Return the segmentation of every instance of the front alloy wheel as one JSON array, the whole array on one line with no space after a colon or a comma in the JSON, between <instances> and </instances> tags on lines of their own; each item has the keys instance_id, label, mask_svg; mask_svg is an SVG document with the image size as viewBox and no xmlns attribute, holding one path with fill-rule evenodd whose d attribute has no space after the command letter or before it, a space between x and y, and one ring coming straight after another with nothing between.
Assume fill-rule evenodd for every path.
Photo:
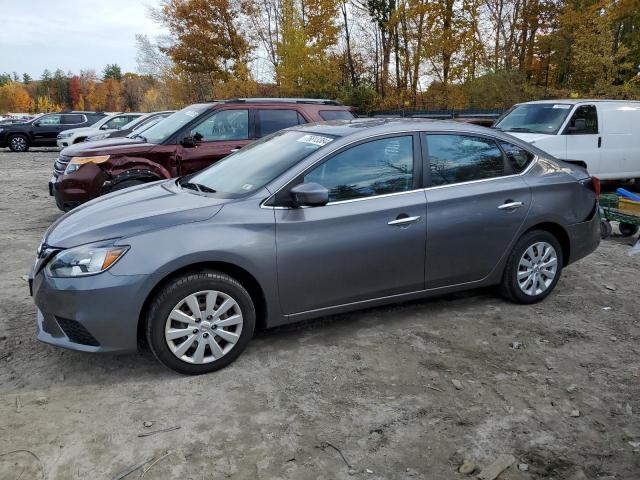
<instances>
[{"instance_id":1,"label":"front alloy wheel","mask_svg":"<svg viewBox=\"0 0 640 480\"><path fill-rule=\"evenodd\" d=\"M252 298L239 282L225 273L214 271L201 271L187 274L173 278L164 285L151 303L146 318L146 337L152 351L158 360L167 367L184 374L198 374L207 373L224 367L234 361L246 347L253 334L256 314Z\"/></svg>"}]
</instances>

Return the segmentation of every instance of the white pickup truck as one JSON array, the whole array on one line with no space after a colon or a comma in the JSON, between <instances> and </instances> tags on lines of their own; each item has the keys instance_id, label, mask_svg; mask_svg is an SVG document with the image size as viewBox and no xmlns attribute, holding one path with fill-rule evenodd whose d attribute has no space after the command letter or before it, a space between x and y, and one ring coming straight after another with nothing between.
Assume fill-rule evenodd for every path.
<instances>
[{"instance_id":1,"label":"white pickup truck","mask_svg":"<svg viewBox=\"0 0 640 480\"><path fill-rule=\"evenodd\" d=\"M558 158L577 163L586 166L590 174L604 180L613 180L636 179L636 185L640 185L640 101L592 100L572 100L549 100L529 102L515 105L497 120L494 127L528 142Z\"/></svg>"}]
</instances>

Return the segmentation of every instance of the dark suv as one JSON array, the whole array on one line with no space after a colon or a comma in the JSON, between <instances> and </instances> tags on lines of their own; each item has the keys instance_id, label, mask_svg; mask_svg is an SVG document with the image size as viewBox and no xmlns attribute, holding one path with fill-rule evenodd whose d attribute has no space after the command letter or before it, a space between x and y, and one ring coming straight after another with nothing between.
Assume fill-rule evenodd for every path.
<instances>
[{"instance_id":1,"label":"dark suv","mask_svg":"<svg viewBox=\"0 0 640 480\"><path fill-rule=\"evenodd\" d=\"M106 115L104 112L68 111L58 113L46 114L27 122L0 126L0 148L4 148L8 147L15 152L25 152L32 146L57 146L57 135L64 130L91 126Z\"/></svg>"},{"instance_id":2,"label":"dark suv","mask_svg":"<svg viewBox=\"0 0 640 480\"><path fill-rule=\"evenodd\" d=\"M58 208L67 211L87 201L106 193L143 183L195 173L257 139L287 127L311 122L354 118L351 108L334 101L314 99L265 99L254 98L218 101L188 106L141 133L123 138L115 138L73 145L64 149L55 163L53 176L49 184L50 194L55 197Z\"/></svg>"}]
</instances>

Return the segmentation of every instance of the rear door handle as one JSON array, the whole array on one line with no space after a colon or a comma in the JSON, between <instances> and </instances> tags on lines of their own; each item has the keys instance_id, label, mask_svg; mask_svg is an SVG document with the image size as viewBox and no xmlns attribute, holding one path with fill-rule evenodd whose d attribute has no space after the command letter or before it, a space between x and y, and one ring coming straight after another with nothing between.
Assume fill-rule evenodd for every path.
<instances>
[{"instance_id":1,"label":"rear door handle","mask_svg":"<svg viewBox=\"0 0 640 480\"><path fill-rule=\"evenodd\" d=\"M411 216L413 217L406 216L402 216L404 217L395 218L397 219L388 222L388 225L393 226L403 226L412 224L417 222L422 217L418 216Z\"/></svg>"},{"instance_id":2,"label":"rear door handle","mask_svg":"<svg viewBox=\"0 0 640 480\"><path fill-rule=\"evenodd\" d=\"M501 205L497 207L498 209L503 210L513 210L522 207L525 203L517 201L519 202L508 202Z\"/></svg>"}]
</instances>

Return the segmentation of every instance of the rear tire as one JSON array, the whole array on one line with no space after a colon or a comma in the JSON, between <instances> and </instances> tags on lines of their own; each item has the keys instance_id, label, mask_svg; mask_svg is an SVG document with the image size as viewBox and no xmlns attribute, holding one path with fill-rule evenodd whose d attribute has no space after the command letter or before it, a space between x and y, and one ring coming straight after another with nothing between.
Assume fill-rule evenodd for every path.
<instances>
[{"instance_id":1,"label":"rear tire","mask_svg":"<svg viewBox=\"0 0 640 480\"><path fill-rule=\"evenodd\" d=\"M539 302L548 296L555 287L561 275L563 263L563 254L561 246L556 237L548 231L540 230L533 230L526 233L517 241L510 254L504 271L501 287L501 293L508 299L515 303L530 304Z\"/></svg>"},{"instance_id":2,"label":"rear tire","mask_svg":"<svg viewBox=\"0 0 640 480\"><path fill-rule=\"evenodd\" d=\"M19 153L25 152L29 150L29 140L27 136L22 134L15 134L10 137L8 143L10 150L14 152Z\"/></svg>"},{"instance_id":3,"label":"rear tire","mask_svg":"<svg viewBox=\"0 0 640 480\"><path fill-rule=\"evenodd\" d=\"M636 234L639 230L639 226L633 224L621 222L619 225L619 230L621 234L622 235L626 237L632 236Z\"/></svg>"},{"instance_id":4,"label":"rear tire","mask_svg":"<svg viewBox=\"0 0 640 480\"><path fill-rule=\"evenodd\" d=\"M155 297L151 304L146 317L146 339L153 353L160 363L179 373L192 375L208 373L222 368L230 364L243 352L253 335L256 315L253 300L241 284L227 274L216 271L205 271L196 273L186 274L169 281Z\"/></svg>"},{"instance_id":5,"label":"rear tire","mask_svg":"<svg viewBox=\"0 0 640 480\"><path fill-rule=\"evenodd\" d=\"M600 225L601 239L606 239L610 237L612 233L612 227L611 223L607 220L605 219L601 219L600 221Z\"/></svg>"}]
</instances>

